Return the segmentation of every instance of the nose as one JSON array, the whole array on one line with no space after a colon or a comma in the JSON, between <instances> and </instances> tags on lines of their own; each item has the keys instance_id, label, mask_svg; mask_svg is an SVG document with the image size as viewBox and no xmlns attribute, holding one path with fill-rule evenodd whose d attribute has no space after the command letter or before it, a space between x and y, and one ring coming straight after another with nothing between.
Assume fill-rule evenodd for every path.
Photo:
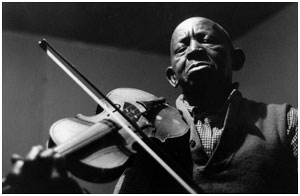
<instances>
[{"instance_id":1,"label":"nose","mask_svg":"<svg viewBox=\"0 0 300 196\"><path fill-rule=\"evenodd\" d=\"M202 45L195 40L191 40L188 52L187 53L186 58L189 60L199 60L204 59L202 58L206 56L206 52L205 47L204 49Z\"/></svg>"}]
</instances>

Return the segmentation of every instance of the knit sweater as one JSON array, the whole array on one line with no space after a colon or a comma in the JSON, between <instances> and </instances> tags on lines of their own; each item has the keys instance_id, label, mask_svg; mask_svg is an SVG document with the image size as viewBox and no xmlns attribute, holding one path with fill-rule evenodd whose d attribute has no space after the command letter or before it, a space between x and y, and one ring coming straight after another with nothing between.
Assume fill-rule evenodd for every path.
<instances>
[{"instance_id":1,"label":"knit sweater","mask_svg":"<svg viewBox=\"0 0 300 196\"><path fill-rule=\"evenodd\" d=\"M234 100L229 104L227 113L224 122L224 132L212 156L207 162L203 162L206 158L201 147L201 144L191 117L187 110L179 103L180 97L177 101L177 106L183 113L184 117L189 123L191 130L191 139L197 143L191 147L191 152L193 159L193 179L206 193L297 193L297 160L293 155L289 140L286 133L287 128L286 115L290 106L286 104L280 105L259 103L245 99L240 96L236 96Z\"/></svg>"}]
</instances>

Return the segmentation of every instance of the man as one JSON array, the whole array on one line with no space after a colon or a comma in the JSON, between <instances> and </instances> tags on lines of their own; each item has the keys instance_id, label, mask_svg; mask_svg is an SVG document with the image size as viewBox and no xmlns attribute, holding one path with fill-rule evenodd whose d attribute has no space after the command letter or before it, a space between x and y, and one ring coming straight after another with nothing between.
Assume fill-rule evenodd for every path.
<instances>
[{"instance_id":1,"label":"man","mask_svg":"<svg viewBox=\"0 0 300 196\"><path fill-rule=\"evenodd\" d=\"M192 173L193 179L205 193L278 193L297 192L297 111L289 106L258 103L242 98L241 94L237 89L237 84L232 84L232 70L239 70L246 59L242 50L233 48L230 37L222 27L209 19L199 17L195 17L186 20L179 24L173 33L170 46L171 66L167 68L166 72L168 80L173 87L181 86L183 94L179 96L176 102L176 106L183 114L190 127L191 134L190 139L190 148L192 159ZM139 166L132 166L122 178L123 186L119 185L121 193L137 191L164 192L175 193L175 189L166 183L162 186L158 186L161 182L143 186L131 183L132 178L139 182L138 174L142 172ZM153 178L153 172L144 171L142 179L152 178L161 180L162 176ZM162 188L157 191L157 187ZM149 176L145 177L146 172Z\"/></svg>"},{"instance_id":2,"label":"man","mask_svg":"<svg viewBox=\"0 0 300 196\"><path fill-rule=\"evenodd\" d=\"M171 66L167 68L166 73L168 80L173 87L181 86L183 94L178 97L176 104L190 128L190 144L182 144L183 148L189 145L189 152L184 154L180 162L182 166L204 193L297 193L297 111L287 104L281 105L258 103L245 99L237 89L239 85L232 83L232 71L240 69L246 59L242 50L234 48L227 32L218 24L208 19L200 17L192 17L179 24L173 33L170 46ZM129 168L125 170L116 187L115 193L181 193L185 191L146 155L141 153ZM18 179L26 170L26 166L48 161L53 162L54 153L50 151L42 152L41 148L36 147L29 153L28 158L23 167L14 166L13 178ZM59 167L53 167L58 171L56 179L64 179L75 190L79 190L75 182L70 180L60 164L55 164ZM61 159L54 159L56 163L59 163Z\"/></svg>"}]
</instances>

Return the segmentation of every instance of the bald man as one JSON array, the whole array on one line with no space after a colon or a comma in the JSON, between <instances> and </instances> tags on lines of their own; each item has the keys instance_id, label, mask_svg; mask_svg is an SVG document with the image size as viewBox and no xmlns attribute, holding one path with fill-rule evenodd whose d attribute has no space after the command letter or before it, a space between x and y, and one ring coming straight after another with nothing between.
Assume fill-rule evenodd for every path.
<instances>
[{"instance_id":1,"label":"bald man","mask_svg":"<svg viewBox=\"0 0 300 196\"><path fill-rule=\"evenodd\" d=\"M177 26L172 35L170 47L171 66L166 69L166 76L172 87L181 87L182 93L176 101L176 106L181 112L189 127L188 142L179 142L180 149L175 152L177 160L186 173L204 193L297 193L297 110L286 104L279 105L259 103L243 98L238 89L238 84L232 82L232 71L237 71L243 66L245 59L243 51L234 47L228 33L218 24L208 19L200 17L194 17L186 20ZM115 188L115 193L187 193L184 189L173 179L153 160L147 154L140 152L137 156L133 157L132 164L124 171ZM41 186L38 191L30 189L26 192L60 192L57 182L64 182L64 188L61 192L82 192L77 183L69 177L62 164L63 159L52 151L45 151L40 147L35 147L21 164L14 163L10 176L23 188L38 183L42 184L39 175L31 175L30 179L35 178L35 182L28 185L29 181L23 180L25 175L34 173L36 166L41 171L48 171L46 182L52 186ZM56 176L48 175L52 170L56 170Z\"/></svg>"},{"instance_id":2,"label":"bald man","mask_svg":"<svg viewBox=\"0 0 300 196\"><path fill-rule=\"evenodd\" d=\"M204 193L297 193L297 111L287 104L279 105L259 103L245 99L238 90L238 83L232 83L232 71L237 71L242 67L245 60L243 51L233 47L232 42L227 32L218 24L208 19L200 17L193 17L184 21L175 28L171 39L170 48L171 66L166 69L167 80L174 87L181 86L182 92L176 102L176 106L182 113L190 128L190 157L184 157L186 162L182 165ZM152 162L144 161L144 158L139 157L131 168L128 168L120 179L115 192L124 193L185 193L178 184Z\"/></svg>"}]
</instances>

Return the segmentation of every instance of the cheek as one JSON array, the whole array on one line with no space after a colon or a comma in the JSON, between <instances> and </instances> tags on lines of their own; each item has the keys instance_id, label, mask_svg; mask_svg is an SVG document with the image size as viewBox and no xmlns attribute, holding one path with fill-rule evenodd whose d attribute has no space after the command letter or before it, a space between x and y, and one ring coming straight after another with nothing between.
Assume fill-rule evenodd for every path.
<instances>
[{"instance_id":1,"label":"cheek","mask_svg":"<svg viewBox=\"0 0 300 196\"><path fill-rule=\"evenodd\" d=\"M173 68L177 75L182 75L180 74L184 73L185 67L185 62L184 58L174 58L172 62Z\"/></svg>"},{"instance_id":2,"label":"cheek","mask_svg":"<svg viewBox=\"0 0 300 196\"><path fill-rule=\"evenodd\" d=\"M215 63L216 65L216 69L223 72L226 72L231 69L231 60L229 52L222 47L213 47L215 48L211 48L211 50L210 55L212 59Z\"/></svg>"}]
</instances>

